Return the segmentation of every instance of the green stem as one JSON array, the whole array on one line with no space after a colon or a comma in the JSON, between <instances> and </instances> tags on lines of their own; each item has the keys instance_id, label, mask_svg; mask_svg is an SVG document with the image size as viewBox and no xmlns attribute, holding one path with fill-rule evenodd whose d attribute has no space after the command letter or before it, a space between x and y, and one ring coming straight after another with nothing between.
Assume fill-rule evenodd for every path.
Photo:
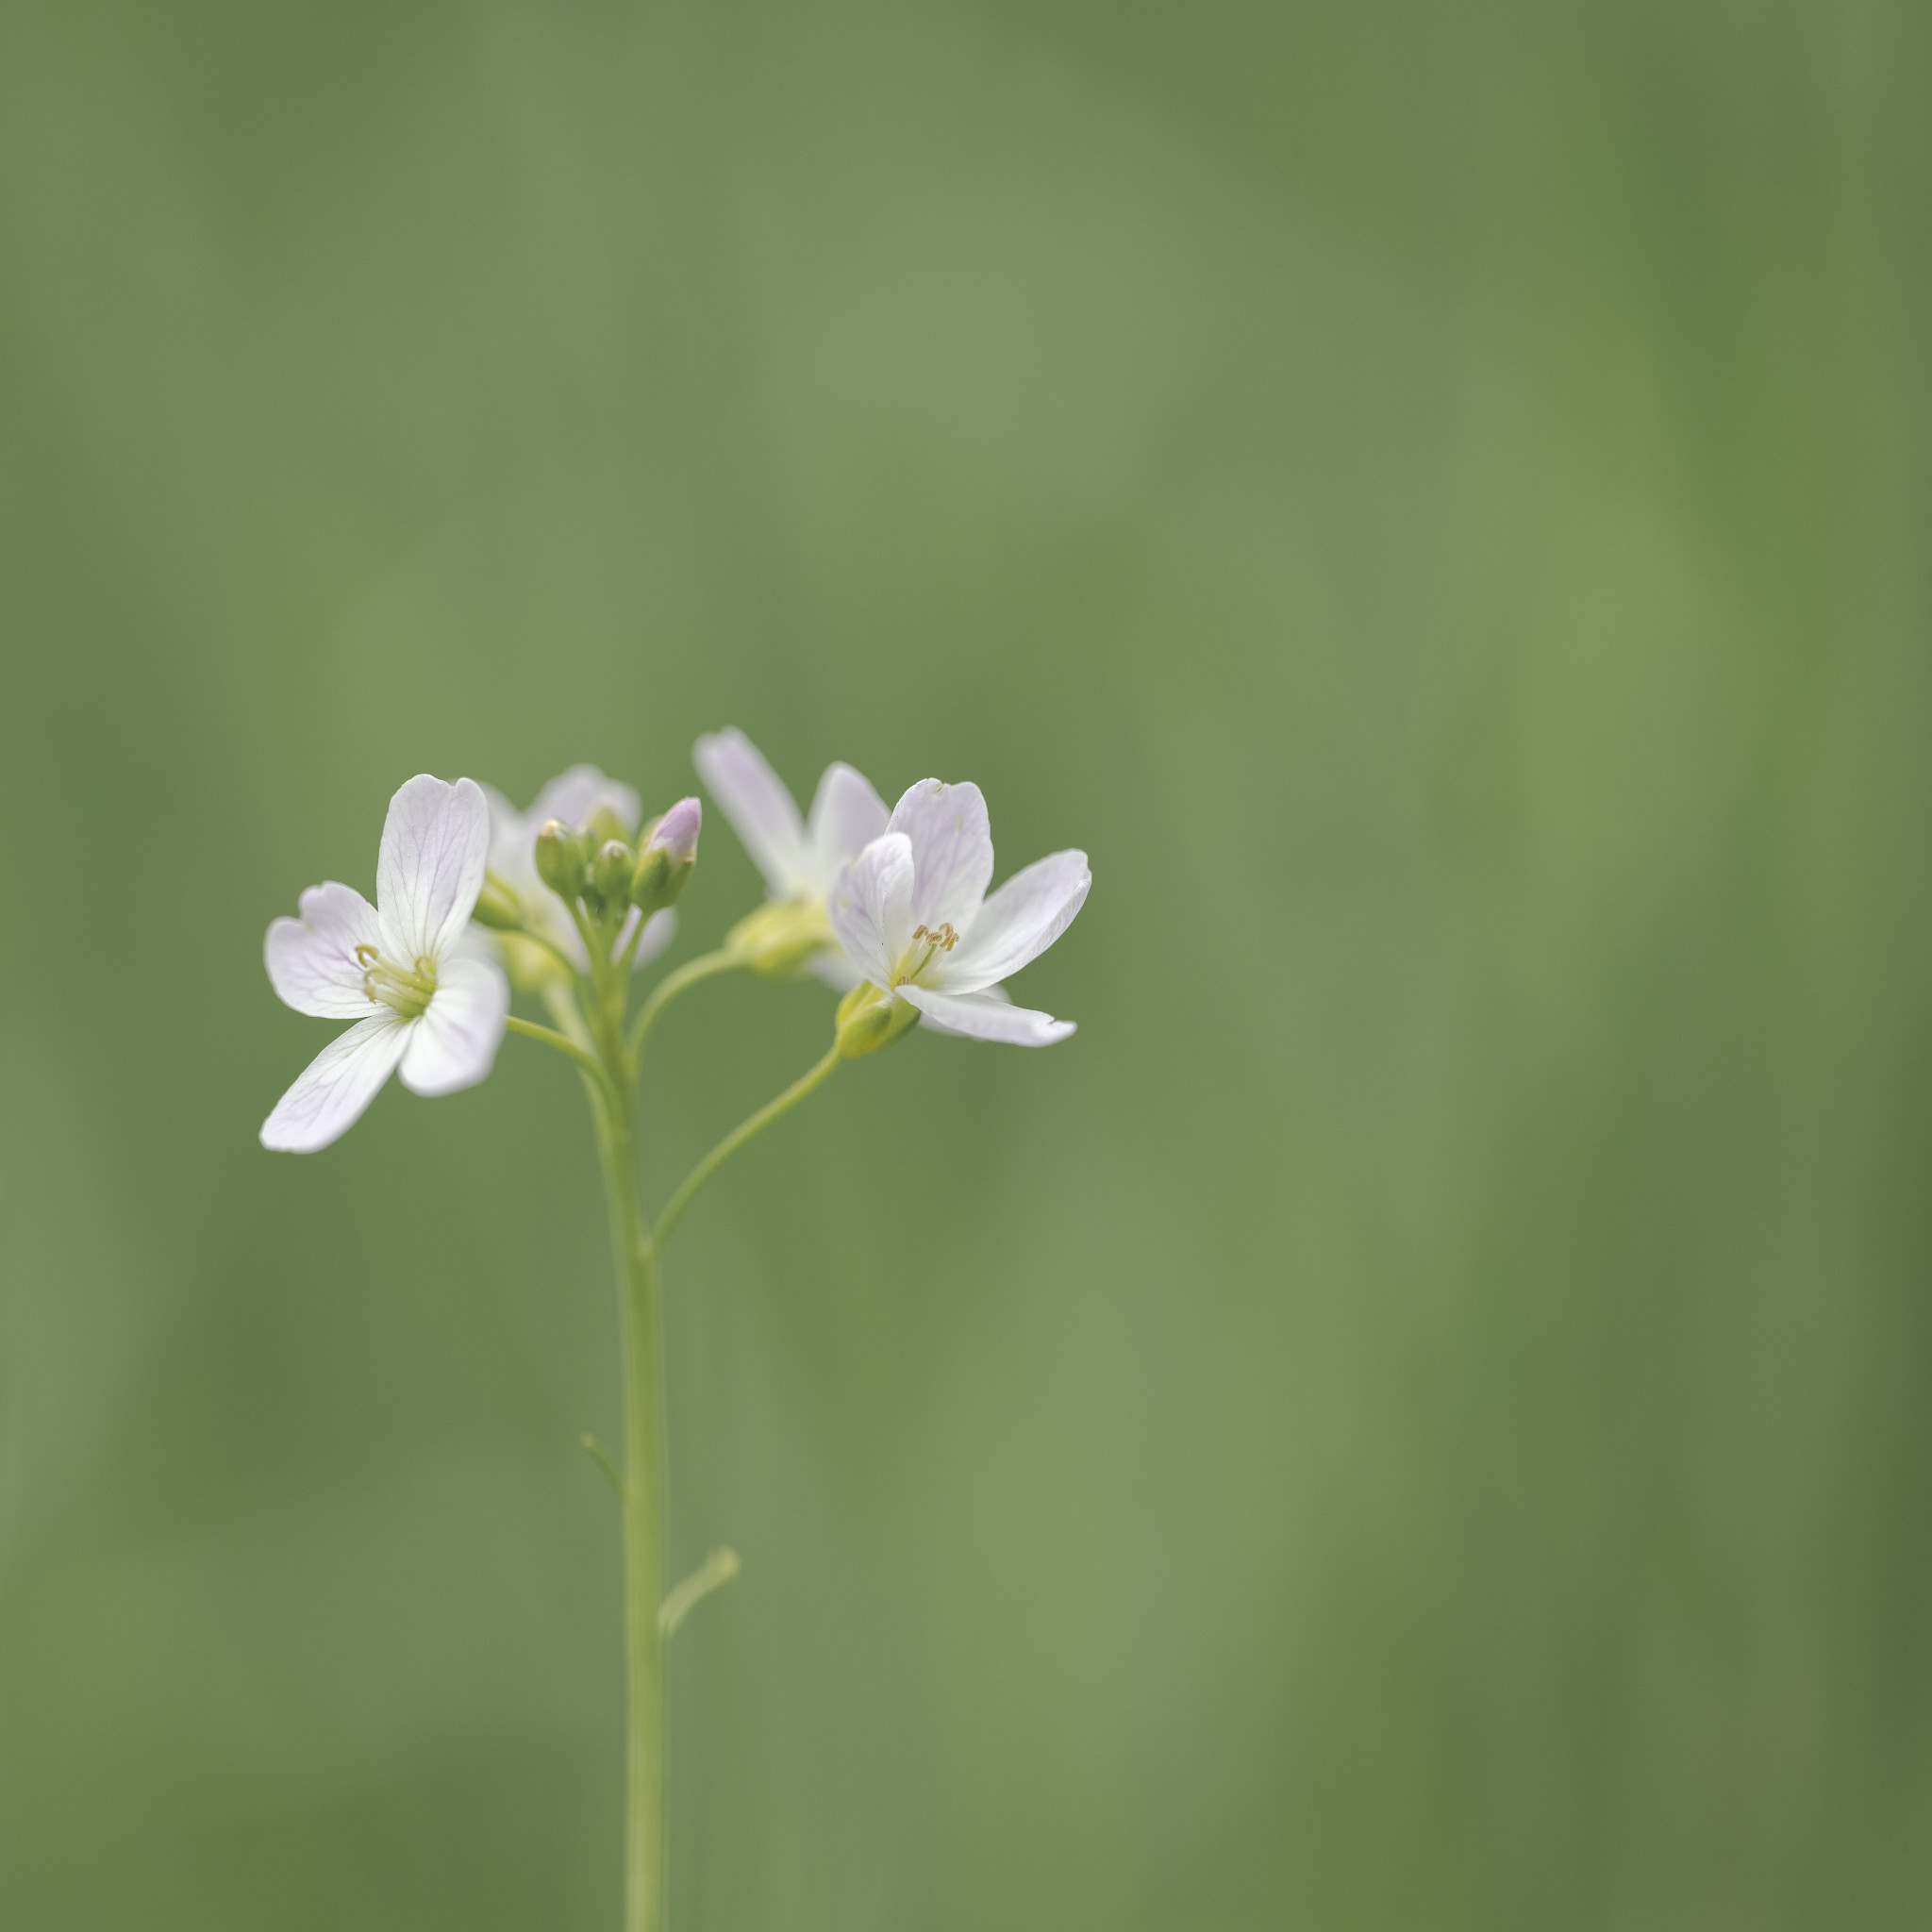
<instances>
[{"instance_id":1,"label":"green stem","mask_svg":"<svg viewBox=\"0 0 1932 1932\"><path fill-rule=\"evenodd\" d=\"M712 1550L702 1566L673 1590L665 1598L659 1611L658 1622L662 1637L667 1641L675 1635L684 1620L699 1602L735 1578L742 1567L736 1550L724 1546Z\"/></svg>"},{"instance_id":2,"label":"green stem","mask_svg":"<svg viewBox=\"0 0 1932 1932\"><path fill-rule=\"evenodd\" d=\"M623 1512L627 1745L625 1932L662 1932L665 1915L663 1672L659 1614L663 1594L664 1479L659 1296L655 1254L646 1238L637 1188L634 1134L634 1084L624 1051L624 1012L629 974L615 974L591 924L575 905L571 914L586 945L590 967L583 1045L566 1034L511 1017L509 1027L563 1052L580 1067L590 1095L606 1191L619 1298L624 1422L623 1474L617 1484Z\"/></svg>"},{"instance_id":3,"label":"green stem","mask_svg":"<svg viewBox=\"0 0 1932 1932\"><path fill-rule=\"evenodd\" d=\"M636 1059L657 1014L685 987L742 962L735 954L709 954L667 976L653 992L628 1040L624 1035L629 975L600 956L590 924L573 908L591 962L584 1044L558 1031L512 1017L509 1028L553 1047L578 1064L591 1098L607 1194L622 1328L624 1437L620 1495L624 1525L627 1757L625 1932L663 1932L665 1914L664 1646L668 1633L700 1594L735 1574L736 1557L721 1551L667 1603L662 1571L665 1524L661 1311L658 1261L663 1242L699 1189L733 1152L822 1084L841 1061L836 1046L811 1070L713 1148L674 1195L653 1229L646 1233L636 1181L634 1091Z\"/></svg>"},{"instance_id":4,"label":"green stem","mask_svg":"<svg viewBox=\"0 0 1932 1932\"><path fill-rule=\"evenodd\" d=\"M586 913L581 900L568 902L567 908L582 941L589 960L590 976L594 995L594 1004L607 1013L612 1000L608 941Z\"/></svg>"},{"instance_id":5,"label":"green stem","mask_svg":"<svg viewBox=\"0 0 1932 1932\"><path fill-rule=\"evenodd\" d=\"M691 1173L665 1206L649 1238L652 1250L658 1251L692 1199L721 1165L752 1138L804 1099L835 1072L842 1058L836 1043L810 1071L720 1141Z\"/></svg>"},{"instance_id":6,"label":"green stem","mask_svg":"<svg viewBox=\"0 0 1932 1932\"><path fill-rule=\"evenodd\" d=\"M582 983L575 974L568 983L553 979L545 983L540 994L559 1029L572 1041L588 1051L593 1046L592 1037L576 999L575 991Z\"/></svg>"},{"instance_id":7,"label":"green stem","mask_svg":"<svg viewBox=\"0 0 1932 1932\"><path fill-rule=\"evenodd\" d=\"M558 1030L530 1022L513 1014L508 1017L506 1024L508 1031L541 1041L569 1058L598 1083L600 1091L607 1091L607 1073L603 1061Z\"/></svg>"},{"instance_id":8,"label":"green stem","mask_svg":"<svg viewBox=\"0 0 1932 1932\"><path fill-rule=\"evenodd\" d=\"M663 1668L658 1612L663 1596L664 1466L662 1433L660 1304L655 1255L644 1235L636 1185L630 1099L627 1085L599 1110L599 1131L620 1298L625 1437L622 1490L627 1683L626 1932L661 1932L664 1911Z\"/></svg>"},{"instance_id":9,"label":"green stem","mask_svg":"<svg viewBox=\"0 0 1932 1932\"><path fill-rule=\"evenodd\" d=\"M703 980L744 964L741 955L723 950L696 958L668 974L653 989L641 1008L625 1044L626 1060L633 1078L641 1066L644 1044L661 1011L683 991Z\"/></svg>"}]
</instances>

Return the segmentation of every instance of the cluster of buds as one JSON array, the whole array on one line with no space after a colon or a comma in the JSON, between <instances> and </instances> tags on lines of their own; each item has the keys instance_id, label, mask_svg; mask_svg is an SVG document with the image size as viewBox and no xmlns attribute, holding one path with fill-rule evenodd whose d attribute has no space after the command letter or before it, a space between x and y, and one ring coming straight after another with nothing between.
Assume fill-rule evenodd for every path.
<instances>
[{"instance_id":1,"label":"cluster of buds","mask_svg":"<svg viewBox=\"0 0 1932 1932\"><path fill-rule=\"evenodd\" d=\"M620 924L634 906L646 919L675 903L693 871L702 809L696 797L687 797L644 827L634 847L625 824L608 806L600 806L580 828L552 818L542 825L535 844L536 869L544 885L569 904L580 904L594 924Z\"/></svg>"}]
</instances>

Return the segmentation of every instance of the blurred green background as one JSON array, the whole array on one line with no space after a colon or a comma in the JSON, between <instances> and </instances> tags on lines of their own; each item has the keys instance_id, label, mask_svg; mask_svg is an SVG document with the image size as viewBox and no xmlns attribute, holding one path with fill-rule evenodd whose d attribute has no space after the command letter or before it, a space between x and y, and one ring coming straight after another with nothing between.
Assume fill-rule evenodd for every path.
<instances>
[{"instance_id":1,"label":"blurred green background","mask_svg":"<svg viewBox=\"0 0 1932 1932\"><path fill-rule=\"evenodd\" d=\"M256 1127L329 1031L277 1006L259 965L263 928L325 876L370 888L387 797L415 771L489 778L520 801L579 758L675 798L699 730L741 724L801 794L841 756L893 795L928 773L986 787L1004 873L1064 844L1090 848L1098 886L1077 924L1017 988L1082 1030L1041 1055L924 1037L851 1070L730 1168L684 1225L670 1268L675 1565L728 1540L747 1566L675 1647L674 1896L681 1932L1901 1927L1932 1923L1931 1116L1932 20L1916 5L1556 4L404 5L31 2L0 17L0 1922L8 1932L612 1929L621 1849L617 1523L575 1435L617 1426L612 1297L582 1097L561 1064L514 1041L483 1088L432 1104L392 1090L325 1156L269 1157ZM820 989L715 984L666 1025L647 1139L652 1189L820 1053L830 1004ZM703 948L756 899L754 871L714 818L675 958Z\"/></svg>"}]
</instances>

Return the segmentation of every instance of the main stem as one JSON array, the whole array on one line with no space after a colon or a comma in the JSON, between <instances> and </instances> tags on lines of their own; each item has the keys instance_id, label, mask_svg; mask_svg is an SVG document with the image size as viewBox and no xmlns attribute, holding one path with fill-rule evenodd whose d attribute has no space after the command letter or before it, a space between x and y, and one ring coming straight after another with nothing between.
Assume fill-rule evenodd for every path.
<instances>
[{"instance_id":1,"label":"main stem","mask_svg":"<svg viewBox=\"0 0 1932 1932\"><path fill-rule=\"evenodd\" d=\"M663 1598L664 1470L660 1305L656 1257L644 1243L636 1200L628 1134L620 1156L625 1181L616 1218L622 1223L626 1264L620 1272L624 1358L625 1638L628 1681L628 1787L626 1932L659 1932L664 1911L664 1843L663 1654L658 1612Z\"/></svg>"},{"instance_id":2,"label":"main stem","mask_svg":"<svg viewBox=\"0 0 1932 1932\"><path fill-rule=\"evenodd\" d=\"M636 1182L633 1087L623 1045L621 991L598 974L595 1037L607 1074L600 1091L594 1089L619 1295L623 1357L625 1618L627 1685L626 1932L661 1932L665 1907L663 1647L658 1615L663 1598L664 1462L660 1305L656 1254L644 1228Z\"/></svg>"},{"instance_id":3,"label":"main stem","mask_svg":"<svg viewBox=\"0 0 1932 1932\"><path fill-rule=\"evenodd\" d=\"M625 1424L623 1490L625 1641L627 1678L626 1932L663 1932L666 1910L665 1859L663 1644L664 1446L658 1256L670 1231L707 1179L741 1145L812 1092L841 1063L836 1044L816 1066L717 1144L678 1188L652 1230L645 1227L638 1195L635 1155L636 1059L653 1018L682 988L741 962L727 952L705 957L668 977L651 997L628 1042L624 1035L629 956L614 963L587 916L572 908L590 958L586 1025L570 998L560 996L554 1008L563 1032L512 1017L509 1026L561 1052L577 1065L591 1097L606 1186L620 1302Z\"/></svg>"}]
</instances>

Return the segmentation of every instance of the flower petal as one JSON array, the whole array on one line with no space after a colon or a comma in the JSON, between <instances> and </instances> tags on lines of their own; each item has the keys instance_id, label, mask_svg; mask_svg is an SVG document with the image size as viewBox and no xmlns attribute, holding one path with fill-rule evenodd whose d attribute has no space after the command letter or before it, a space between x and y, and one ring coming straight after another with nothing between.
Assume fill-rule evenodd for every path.
<instances>
[{"instance_id":1,"label":"flower petal","mask_svg":"<svg viewBox=\"0 0 1932 1932\"><path fill-rule=\"evenodd\" d=\"M922 1023L936 1032L962 1037L976 1037L928 1013L924 1016ZM994 986L985 990L981 997L1008 1007L1011 1006L1010 997L1002 987Z\"/></svg>"},{"instance_id":2,"label":"flower petal","mask_svg":"<svg viewBox=\"0 0 1932 1932\"><path fill-rule=\"evenodd\" d=\"M425 774L410 779L392 798L383 834L378 863L378 907L385 951L397 964L408 966L420 957L439 961L462 935L480 891L489 852L491 828L488 803L479 785L464 777L452 786Z\"/></svg>"},{"instance_id":3,"label":"flower petal","mask_svg":"<svg viewBox=\"0 0 1932 1932\"><path fill-rule=\"evenodd\" d=\"M356 945L379 943L377 911L353 888L332 881L307 890L300 897L300 919L279 918L269 927L264 949L267 973L278 996L296 1011L318 1017L360 1019L382 1010L364 991L364 967L355 955Z\"/></svg>"},{"instance_id":4,"label":"flower petal","mask_svg":"<svg viewBox=\"0 0 1932 1932\"><path fill-rule=\"evenodd\" d=\"M1043 1012L1020 1008L988 991L955 995L910 984L899 987L896 991L942 1030L986 1041L1027 1046L1045 1046L1062 1040L1076 1031L1074 1023L1056 1020Z\"/></svg>"},{"instance_id":5,"label":"flower petal","mask_svg":"<svg viewBox=\"0 0 1932 1932\"><path fill-rule=\"evenodd\" d=\"M971 782L950 785L928 778L908 789L892 812L889 829L909 838L917 875L911 905L912 922L933 927L949 923L962 934L979 908L994 866L987 807L978 787Z\"/></svg>"},{"instance_id":6,"label":"flower petal","mask_svg":"<svg viewBox=\"0 0 1932 1932\"><path fill-rule=\"evenodd\" d=\"M260 1129L261 1145L275 1151L315 1152L334 1141L358 1119L396 1066L408 1043L411 1024L387 1013L351 1027L322 1051L283 1096Z\"/></svg>"},{"instance_id":7,"label":"flower petal","mask_svg":"<svg viewBox=\"0 0 1932 1932\"><path fill-rule=\"evenodd\" d=\"M1075 849L1054 854L1016 874L987 898L955 952L937 956L927 977L943 991L965 993L980 991L1012 974L1051 945L1072 922L1083 904L1092 882L1086 855Z\"/></svg>"},{"instance_id":8,"label":"flower petal","mask_svg":"<svg viewBox=\"0 0 1932 1932\"><path fill-rule=\"evenodd\" d=\"M600 805L608 805L633 832L641 824L641 803L636 790L608 776L592 764L578 764L547 783L525 817L531 841L545 822L555 818L574 827L582 825Z\"/></svg>"},{"instance_id":9,"label":"flower petal","mask_svg":"<svg viewBox=\"0 0 1932 1932\"><path fill-rule=\"evenodd\" d=\"M836 761L822 774L809 813L808 841L815 891L824 892L839 866L887 831L890 812L873 787L854 767Z\"/></svg>"},{"instance_id":10,"label":"flower petal","mask_svg":"<svg viewBox=\"0 0 1932 1932\"><path fill-rule=\"evenodd\" d=\"M412 1024L398 1076L411 1091L433 1098L479 1083L490 1073L503 1036L510 993L502 968L477 951L464 950L444 960L440 970L437 989L425 1011Z\"/></svg>"},{"instance_id":11,"label":"flower petal","mask_svg":"<svg viewBox=\"0 0 1932 1932\"><path fill-rule=\"evenodd\" d=\"M813 878L802 822L791 794L749 740L735 727L699 738L693 751L693 763L776 898L803 891L823 891L825 881Z\"/></svg>"},{"instance_id":12,"label":"flower petal","mask_svg":"<svg viewBox=\"0 0 1932 1932\"><path fill-rule=\"evenodd\" d=\"M845 863L834 877L827 902L831 924L849 959L865 976L883 988L891 988L892 966L906 949L911 931L910 907L915 880L911 845L905 834L890 833L870 843L856 858Z\"/></svg>"}]
</instances>

